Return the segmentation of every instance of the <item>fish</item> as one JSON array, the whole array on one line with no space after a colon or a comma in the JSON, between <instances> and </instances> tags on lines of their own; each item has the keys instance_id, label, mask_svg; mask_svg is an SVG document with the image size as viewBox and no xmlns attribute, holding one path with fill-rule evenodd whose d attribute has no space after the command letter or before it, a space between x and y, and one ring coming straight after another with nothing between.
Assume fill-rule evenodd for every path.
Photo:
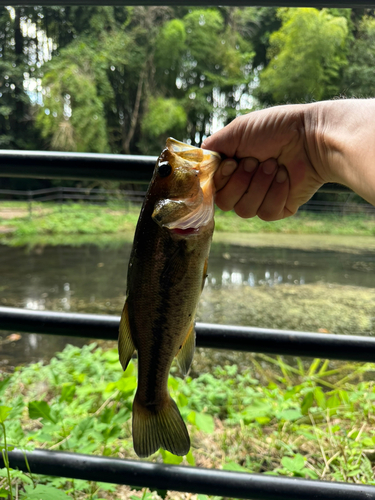
<instances>
[{"instance_id":1,"label":"fish","mask_svg":"<svg viewBox=\"0 0 375 500\"><path fill-rule=\"evenodd\" d=\"M147 457L162 448L176 455L183 456L190 451L190 438L185 424L177 406L168 391L168 378L171 365L175 357L184 376L189 372L195 349L195 315L206 277L208 258L214 227L214 199L215 189L213 176L221 161L219 153L195 147L168 137L164 149L157 160L152 178L141 209L128 266L126 297L120 321L118 346L121 365L124 371L136 350L138 358L138 381L132 409L132 429L134 450L139 457Z\"/></svg>"}]
</instances>

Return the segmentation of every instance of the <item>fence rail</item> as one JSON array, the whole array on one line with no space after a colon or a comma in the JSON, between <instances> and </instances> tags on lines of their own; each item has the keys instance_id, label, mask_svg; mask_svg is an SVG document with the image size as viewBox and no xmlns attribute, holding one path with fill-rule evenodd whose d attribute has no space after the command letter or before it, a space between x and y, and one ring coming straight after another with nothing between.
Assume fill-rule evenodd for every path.
<instances>
[{"instance_id":1,"label":"fence rail","mask_svg":"<svg viewBox=\"0 0 375 500\"><path fill-rule=\"evenodd\" d=\"M178 491L218 496L223 497L256 500L370 500L375 498L375 487L369 486L334 482L314 481L296 478L276 477L259 474L252 474L200 468L157 464L145 462L79 454L74 453L37 450L30 452L24 452L20 450L16 450L8 452L10 467L29 472L26 466L25 455L32 473L102 482L130 485L140 487L148 487L154 489ZM3 457L0 457L0 467L4 467Z\"/></svg>"},{"instance_id":2,"label":"fence rail","mask_svg":"<svg viewBox=\"0 0 375 500\"><path fill-rule=\"evenodd\" d=\"M282 477L160 464L72 453L40 450L29 452L14 450L9 452L10 466L28 472L25 456L32 473L160 489L255 500L369 500L375 498L375 487L371 486ZM201 347L218 348L245 351L325 357L366 361L373 361L375 357L375 339L366 337L321 334L256 328L201 324L197 324L197 345ZM118 334L119 317L99 315L31 311L13 308L0 307L0 325L4 330L95 338L116 339ZM3 460L0 456L0 467L4 466Z\"/></svg>"},{"instance_id":3,"label":"fence rail","mask_svg":"<svg viewBox=\"0 0 375 500\"><path fill-rule=\"evenodd\" d=\"M284 330L196 323L197 347L223 349L247 352L259 352L263 353L325 358L344 360L375 362L375 338L364 336L327 334ZM92 339L117 340L120 318L116 316L42 311L32 311L24 309L0 307L0 323L1 329L10 331L59 335Z\"/></svg>"},{"instance_id":4,"label":"fence rail","mask_svg":"<svg viewBox=\"0 0 375 500\"><path fill-rule=\"evenodd\" d=\"M32 472L42 474L188 492L256 500L368 500L375 498L375 487L365 485L336 483L213 470L150 463L43 450L28 452L14 450L9 452L10 466L26 471L28 463ZM225 348L234 350L367 361L375 361L375 338L334 335L201 324L197 324L197 345L203 347ZM119 155L99 155L3 151L0 154L0 177L20 177L74 179L98 179L125 180L129 182L149 182L155 161L155 157L127 157ZM29 311L2 307L0 311L0 328L4 330L95 338L117 338L119 317ZM273 5L272 0L257 0L257 5ZM129 4L133 2L110 0L106 4ZM343 6L345 2L336 5L332 0L326 4L312 3L316 5ZM44 197L53 196L44 190L39 190L38 196ZM300 2L284 1L284 5L302 6ZM325 186L331 191L337 192L336 186ZM236 5L248 5L252 2L245 0ZM76 191L65 191L71 195L82 195ZM46 0L36 0L39 6ZM0 467L5 465L0 456ZM101 1L90 0L91 5ZM35 4L32 0L23 4ZM365 1L356 6L366 5ZM93 196L102 196L99 192ZM176 1L169 4L183 3ZM158 1L152 0L154 6Z\"/></svg>"},{"instance_id":5,"label":"fence rail","mask_svg":"<svg viewBox=\"0 0 375 500\"><path fill-rule=\"evenodd\" d=\"M62 204L76 201L94 204L125 203L141 204L145 194L144 190L132 190L92 188L54 187L42 189L25 191L19 190L0 189L0 202L7 197L28 202L29 216L33 211L33 203L56 202ZM343 215L365 214L366 215L375 216L375 207L367 203L352 203L351 200L353 193L346 191L342 191L347 197L346 201L331 201L309 200L307 203L300 207L299 212L303 211L311 213L333 213ZM323 187L320 192L336 195L341 192L338 187L335 189L329 187L325 189ZM6 211L6 207L1 210ZM13 209L8 208L10 212Z\"/></svg>"}]
</instances>

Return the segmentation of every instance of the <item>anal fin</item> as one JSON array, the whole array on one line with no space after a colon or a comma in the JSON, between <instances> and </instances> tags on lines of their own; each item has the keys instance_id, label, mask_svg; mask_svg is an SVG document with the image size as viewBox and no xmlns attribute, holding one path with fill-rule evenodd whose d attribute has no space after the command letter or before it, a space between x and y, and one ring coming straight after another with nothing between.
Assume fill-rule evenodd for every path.
<instances>
[{"instance_id":1,"label":"anal fin","mask_svg":"<svg viewBox=\"0 0 375 500\"><path fill-rule=\"evenodd\" d=\"M125 371L132 356L135 350L135 346L132 338L130 328L128 314L128 305L126 300L122 313L120 322L119 331L118 345L119 353L119 357L123 370Z\"/></svg>"},{"instance_id":2,"label":"anal fin","mask_svg":"<svg viewBox=\"0 0 375 500\"><path fill-rule=\"evenodd\" d=\"M176 356L178 364L184 377L188 374L194 355L195 347L195 335L194 320L190 327L187 335L181 347Z\"/></svg>"}]
</instances>

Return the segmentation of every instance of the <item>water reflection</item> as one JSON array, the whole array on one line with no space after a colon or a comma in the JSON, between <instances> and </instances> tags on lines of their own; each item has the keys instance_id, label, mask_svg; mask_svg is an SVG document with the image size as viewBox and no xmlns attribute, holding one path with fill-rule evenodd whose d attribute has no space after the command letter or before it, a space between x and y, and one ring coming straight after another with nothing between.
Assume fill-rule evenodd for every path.
<instances>
[{"instance_id":1,"label":"water reflection","mask_svg":"<svg viewBox=\"0 0 375 500\"><path fill-rule=\"evenodd\" d=\"M305 284L305 278L303 274L296 276L289 274L284 278L283 275L275 271L271 273L268 269L263 273L247 272L236 269L224 268L219 279L218 279L217 274L209 273L205 285L217 288L231 286L248 286L253 287L266 285L271 286L279 285L283 283L287 283L293 285L301 285Z\"/></svg>"},{"instance_id":2,"label":"water reflection","mask_svg":"<svg viewBox=\"0 0 375 500\"><path fill-rule=\"evenodd\" d=\"M114 248L89 245L79 247L61 246L47 246L29 250L25 248L11 248L0 245L0 305L16 305L32 310L52 309L63 311L98 312L120 314L126 287L127 263L130 255L131 245L125 244ZM264 286L275 287L287 284L294 287L316 282L333 283L374 288L375 251L358 253L327 251L314 251L269 247L251 248L232 245L213 244L208 269L207 290L234 287L255 287ZM14 366L19 363L47 359L62 348L68 342L82 345L82 341L76 339L30 334L11 334L0 331L0 365Z\"/></svg>"},{"instance_id":3,"label":"water reflection","mask_svg":"<svg viewBox=\"0 0 375 500\"><path fill-rule=\"evenodd\" d=\"M86 304L99 304L110 305L112 300L125 296L127 265L132 245L125 244L115 248L107 247L101 248L91 245L78 247L48 246L35 249L0 247L0 298L14 297L25 307L32 310L45 310L47 301L57 300L61 311L74 311L74 303L80 300ZM375 252L364 252L358 255L344 252L324 251L309 251L271 247L251 248L229 245L213 244L209 263L207 285L214 288L233 286L275 286L286 284L298 286L308 283L325 282L374 288L373 271L375 267Z\"/></svg>"}]
</instances>

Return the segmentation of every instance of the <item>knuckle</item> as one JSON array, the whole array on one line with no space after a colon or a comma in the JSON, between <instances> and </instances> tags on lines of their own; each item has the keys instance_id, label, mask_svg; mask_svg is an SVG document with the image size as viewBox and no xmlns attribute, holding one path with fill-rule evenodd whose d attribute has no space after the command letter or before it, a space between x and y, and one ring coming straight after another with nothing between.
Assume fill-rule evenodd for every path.
<instances>
[{"instance_id":1,"label":"knuckle","mask_svg":"<svg viewBox=\"0 0 375 500\"><path fill-rule=\"evenodd\" d=\"M234 208L235 213L240 217L243 218L251 218L255 216L256 214L256 212L248 207L241 205L236 205Z\"/></svg>"},{"instance_id":2,"label":"knuckle","mask_svg":"<svg viewBox=\"0 0 375 500\"><path fill-rule=\"evenodd\" d=\"M280 213L272 210L273 211L269 210L262 208L258 210L257 215L261 220L268 222L270 222L278 220L280 217Z\"/></svg>"}]
</instances>

